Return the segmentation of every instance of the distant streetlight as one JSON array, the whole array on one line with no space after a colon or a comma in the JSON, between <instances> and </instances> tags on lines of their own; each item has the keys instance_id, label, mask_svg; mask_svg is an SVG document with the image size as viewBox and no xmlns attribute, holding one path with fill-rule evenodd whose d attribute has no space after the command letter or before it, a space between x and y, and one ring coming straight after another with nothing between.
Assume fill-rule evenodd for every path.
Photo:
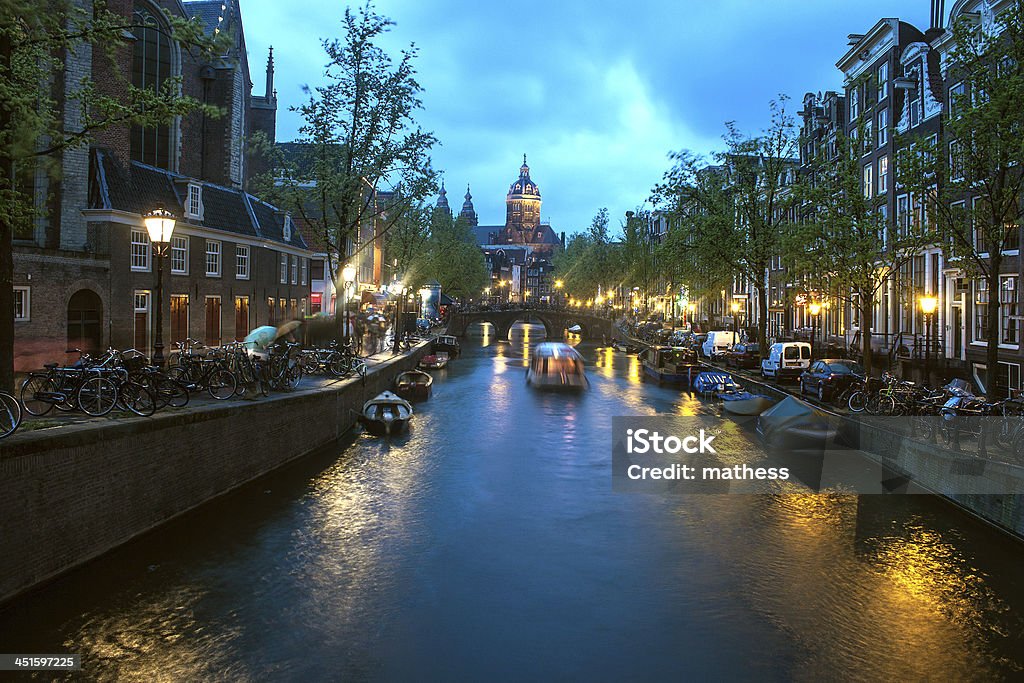
<instances>
[{"instance_id":1,"label":"distant streetlight","mask_svg":"<svg viewBox=\"0 0 1024 683\"><path fill-rule=\"evenodd\" d=\"M926 331L925 354L925 385L930 381L930 362L931 338L932 318L937 308L938 300L936 296L925 296L919 298L919 304L924 317Z\"/></svg>"},{"instance_id":2,"label":"distant streetlight","mask_svg":"<svg viewBox=\"0 0 1024 683\"><path fill-rule=\"evenodd\" d=\"M814 350L817 334L818 315L820 314L822 306L817 302L813 302L808 306L808 310L812 318L811 353L812 360L814 357Z\"/></svg>"},{"instance_id":3,"label":"distant streetlight","mask_svg":"<svg viewBox=\"0 0 1024 683\"><path fill-rule=\"evenodd\" d=\"M163 324L162 314L163 306L163 261L167 254L176 222L175 216L161 206L144 215L143 219L156 257L157 265L156 312L156 332L152 360L153 365L160 367L164 365Z\"/></svg>"},{"instance_id":4,"label":"distant streetlight","mask_svg":"<svg viewBox=\"0 0 1024 683\"><path fill-rule=\"evenodd\" d=\"M738 334L738 314L741 307L737 300L732 301L730 306L733 318L734 326L734 334Z\"/></svg>"}]
</instances>

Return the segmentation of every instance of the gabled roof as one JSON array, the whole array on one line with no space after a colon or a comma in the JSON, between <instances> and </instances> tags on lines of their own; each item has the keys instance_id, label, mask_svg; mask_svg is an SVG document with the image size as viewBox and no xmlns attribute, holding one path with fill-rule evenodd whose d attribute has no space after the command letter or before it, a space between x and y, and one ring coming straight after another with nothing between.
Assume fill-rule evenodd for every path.
<instances>
[{"instance_id":1,"label":"gabled roof","mask_svg":"<svg viewBox=\"0 0 1024 683\"><path fill-rule=\"evenodd\" d=\"M194 183L202 186L203 219L179 219L184 223L255 239L263 239L299 249L310 249L299 228L293 229L288 240L283 239L286 213L238 189L228 188L178 174L134 161L126 168L105 150L95 150L100 189L96 201L104 205L89 208L115 210L141 215L161 205L180 216L184 216L184 203L188 185Z\"/></svg>"}]
</instances>

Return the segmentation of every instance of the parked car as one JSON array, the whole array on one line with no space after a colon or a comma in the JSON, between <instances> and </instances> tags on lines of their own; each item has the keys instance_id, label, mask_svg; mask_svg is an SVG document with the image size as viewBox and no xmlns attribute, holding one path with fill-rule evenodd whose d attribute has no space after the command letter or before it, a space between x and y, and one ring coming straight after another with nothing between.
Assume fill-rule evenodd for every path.
<instances>
[{"instance_id":1,"label":"parked car","mask_svg":"<svg viewBox=\"0 0 1024 683\"><path fill-rule=\"evenodd\" d=\"M760 346L756 343L738 343L730 351L725 354L725 363L727 367L746 368L756 368L760 363Z\"/></svg>"},{"instance_id":2,"label":"parked car","mask_svg":"<svg viewBox=\"0 0 1024 683\"><path fill-rule=\"evenodd\" d=\"M761 362L761 374L765 377L774 377L778 379L796 378L810 366L811 356L811 345L806 342L778 342L770 346L767 357Z\"/></svg>"},{"instance_id":3,"label":"parked car","mask_svg":"<svg viewBox=\"0 0 1024 683\"><path fill-rule=\"evenodd\" d=\"M703 345L707 337L707 333L694 333L688 338L687 338L683 346L691 348L697 356L703 355Z\"/></svg>"},{"instance_id":4,"label":"parked car","mask_svg":"<svg viewBox=\"0 0 1024 683\"><path fill-rule=\"evenodd\" d=\"M854 361L842 359L822 359L813 362L809 368L800 375L800 390L802 394L810 393L817 396L819 400L826 401L840 394L851 383L855 381L863 381L865 374L863 367Z\"/></svg>"},{"instance_id":5,"label":"parked car","mask_svg":"<svg viewBox=\"0 0 1024 683\"><path fill-rule=\"evenodd\" d=\"M711 359L717 358L721 356L731 349L739 340L737 333L732 331L713 331L708 333L702 347L703 355Z\"/></svg>"}]
</instances>

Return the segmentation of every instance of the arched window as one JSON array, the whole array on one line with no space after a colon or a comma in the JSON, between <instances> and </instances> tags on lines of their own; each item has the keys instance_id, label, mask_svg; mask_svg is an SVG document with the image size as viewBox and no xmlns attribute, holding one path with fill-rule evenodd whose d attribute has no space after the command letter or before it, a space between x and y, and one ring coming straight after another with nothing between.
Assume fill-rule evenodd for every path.
<instances>
[{"instance_id":1,"label":"arched window","mask_svg":"<svg viewBox=\"0 0 1024 683\"><path fill-rule=\"evenodd\" d=\"M169 26L162 16L147 3L135 2L133 13L134 37L132 72L132 82L135 87L159 91L163 88L166 80L177 75L176 47L171 39ZM172 126L161 125L152 127L133 126L130 139L130 159L173 171L174 156L172 152L174 139Z\"/></svg>"}]
</instances>

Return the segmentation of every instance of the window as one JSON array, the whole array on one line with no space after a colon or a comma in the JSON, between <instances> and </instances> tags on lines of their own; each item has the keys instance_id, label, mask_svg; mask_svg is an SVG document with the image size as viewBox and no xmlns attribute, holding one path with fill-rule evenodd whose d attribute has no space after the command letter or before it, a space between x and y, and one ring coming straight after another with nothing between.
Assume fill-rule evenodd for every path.
<instances>
[{"instance_id":1,"label":"window","mask_svg":"<svg viewBox=\"0 0 1024 683\"><path fill-rule=\"evenodd\" d=\"M866 155L873 151L873 122L870 118L864 122L864 137L862 143L862 153Z\"/></svg>"},{"instance_id":2,"label":"window","mask_svg":"<svg viewBox=\"0 0 1024 683\"><path fill-rule=\"evenodd\" d=\"M297 284L298 276L298 257L295 255L291 255L291 284Z\"/></svg>"},{"instance_id":3,"label":"window","mask_svg":"<svg viewBox=\"0 0 1024 683\"><path fill-rule=\"evenodd\" d=\"M973 340L976 342L985 343L988 339L987 335L988 329L988 300L987 279L983 278L975 279L974 316L975 323Z\"/></svg>"},{"instance_id":4,"label":"window","mask_svg":"<svg viewBox=\"0 0 1024 683\"><path fill-rule=\"evenodd\" d=\"M981 199L980 197L975 197L972 202L971 214L967 217L971 222L971 226L976 252L979 254L988 254L991 248L986 239L987 235L985 230L981 229L978 217L980 215L979 206Z\"/></svg>"},{"instance_id":5,"label":"window","mask_svg":"<svg viewBox=\"0 0 1024 683\"><path fill-rule=\"evenodd\" d=\"M188 193L185 214L186 218L202 220L203 216L202 191L202 186L195 183L188 183Z\"/></svg>"},{"instance_id":6,"label":"window","mask_svg":"<svg viewBox=\"0 0 1024 683\"><path fill-rule=\"evenodd\" d=\"M291 216L286 214L284 221L283 228L283 238L285 242L290 242L292 233L292 221Z\"/></svg>"},{"instance_id":7,"label":"window","mask_svg":"<svg viewBox=\"0 0 1024 683\"><path fill-rule=\"evenodd\" d=\"M249 318L249 296L237 296L235 299L235 337L236 341L244 339L250 329Z\"/></svg>"},{"instance_id":8,"label":"window","mask_svg":"<svg viewBox=\"0 0 1024 683\"><path fill-rule=\"evenodd\" d=\"M850 89L849 98L850 120L851 123L855 122L859 115L859 88L855 86Z\"/></svg>"},{"instance_id":9,"label":"window","mask_svg":"<svg viewBox=\"0 0 1024 683\"><path fill-rule=\"evenodd\" d=\"M955 181L960 181L964 179L964 161L962 148L959 141L955 140L949 143L949 156L950 180Z\"/></svg>"},{"instance_id":10,"label":"window","mask_svg":"<svg viewBox=\"0 0 1024 683\"><path fill-rule=\"evenodd\" d=\"M863 191L866 198L871 198L873 195L873 169L872 165L867 165L864 169Z\"/></svg>"},{"instance_id":11,"label":"window","mask_svg":"<svg viewBox=\"0 0 1024 683\"><path fill-rule=\"evenodd\" d=\"M322 259L313 259L310 266L312 279L315 280L323 280L324 278L325 261Z\"/></svg>"},{"instance_id":12,"label":"window","mask_svg":"<svg viewBox=\"0 0 1024 683\"><path fill-rule=\"evenodd\" d=\"M134 349L145 352L150 348L149 338L150 324L149 325L150 303L150 292L145 290L138 290L134 292Z\"/></svg>"},{"instance_id":13,"label":"window","mask_svg":"<svg viewBox=\"0 0 1024 683\"><path fill-rule=\"evenodd\" d=\"M1018 276L1014 275L1000 276L1000 344L1019 345L1018 294Z\"/></svg>"},{"instance_id":14,"label":"window","mask_svg":"<svg viewBox=\"0 0 1024 683\"><path fill-rule=\"evenodd\" d=\"M172 237L171 242L171 272L175 274L188 274L188 237L180 236L182 237Z\"/></svg>"},{"instance_id":15,"label":"window","mask_svg":"<svg viewBox=\"0 0 1024 683\"><path fill-rule=\"evenodd\" d=\"M236 245L236 279L245 280L249 279L249 247L246 245Z\"/></svg>"},{"instance_id":16,"label":"window","mask_svg":"<svg viewBox=\"0 0 1024 683\"><path fill-rule=\"evenodd\" d=\"M879 158L878 163L878 194L880 195L886 193L888 189L888 180L889 170L888 157L884 156Z\"/></svg>"},{"instance_id":17,"label":"window","mask_svg":"<svg viewBox=\"0 0 1024 683\"><path fill-rule=\"evenodd\" d=\"M206 240L206 276L211 277L219 277L221 273L221 242L214 240Z\"/></svg>"},{"instance_id":18,"label":"window","mask_svg":"<svg viewBox=\"0 0 1024 683\"><path fill-rule=\"evenodd\" d=\"M151 251L149 237L145 231L132 229L131 232L131 270L136 271L150 271L150 255Z\"/></svg>"},{"instance_id":19,"label":"window","mask_svg":"<svg viewBox=\"0 0 1024 683\"><path fill-rule=\"evenodd\" d=\"M288 280L288 255L281 252L280 257L280 284L287 284Z\"/></svg>"},{"instance_id":20,"label":"window","mask_svg":"<svg viewBox=\"0 0 1024 683\"><path fill-rule=\"evenodd\" d=\"M14 286L14 320L17 322L25 322L30 320L30 287L24 286Z\"/></svg>"},{"instance_id":21,"label":"window","mask_svg":"<svg viewBox=\"0 0 1024 683\"><path fill-rule=\"evenodd\" d=\"M898 234L902 237L909 235L911 222L910 197L907 195L900 195L896 201L896 223Z\"/></svg>"},{"instance_id":22,"label":"window","mask_svg":"<svg viewBox=\"0 0 1024 683\"><path fill-rule=\"evenodd\" d=\"M888 64L887 62L880 65L877 71L878 99L879 102L885 99L888 94Z\"/></svg>"},{"instance_id":23,"label":"window","mask_svg":"<svg viewBox=\"0 0 1024 683\"><path fill-rule=\"evenodd\" d=\"M308 269L308 260L304 258L300 259L301 270L300 285L307 285Z\"/></svg>"},{"instance_id":24,"label":"window","mask_svg":"<svg viewBox=\"0 0 1024 683\"><path fill-rule=\"evenodd\" d=\"M161 14L152 12L146 3L136 2L133 11L133 31L134 35L131 79L134 87L159 93L167 80L178 75L175 65L175 47L172 41L170 28ZM171 127L167 125L145 127L133 125L130 132L129 145L131 159L164 169L172 169L172 140Z\"/></svg>"},{"instance_id":25,"label":"window","mask_svg":"<svg viewBox=\"0 0 1024 683\"><path fill-rule=\"evenodd\" d=\"M959 83L949 88L949 97L948 104L949 114L951 119L959 118L961 109L964 105L964 101L965 87L963 83Z\"/></svg>"},{"instance_id":26,"label":"window","mask_svg":"<svg viewBox=\"0 0 1024 683\"><path fill-rule=\"evenodd\" d=\"M878 141L878 146L881 147L887 144L888 140L888 131L887 126L888 124L887 109L881 109L877 115Z\"/></svg>"}]
</instances>

